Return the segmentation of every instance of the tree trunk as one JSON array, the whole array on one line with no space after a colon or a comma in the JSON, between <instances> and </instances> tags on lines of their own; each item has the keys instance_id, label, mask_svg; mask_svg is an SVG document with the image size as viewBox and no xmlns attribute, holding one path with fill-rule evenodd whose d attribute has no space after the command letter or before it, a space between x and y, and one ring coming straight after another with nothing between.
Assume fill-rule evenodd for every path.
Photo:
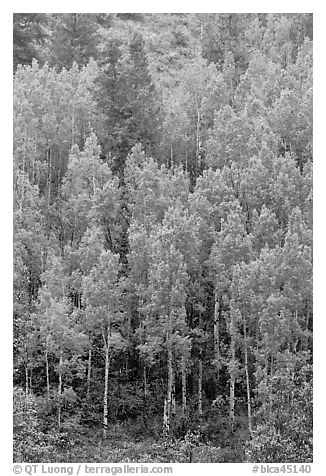
<instances>
[{"instance_id":1,"label":"tree trunk","mask_svg":"<svg viewBox=\"0 0 326 476\"><path fill-rule=\"evenodd\" d=\"M198 99L196 98L197 121L196 128L196 164L198 168L198 171L200 171L201 167L201 150L200 131L200 123L201 119L200 114L198 103Z\"/></svg>"},{"instance_id":2,"label":"tree trunk","mask_svg":"<svg viewBox=\"0 0 326 476\"><path fill-rule=\"evenodd\" d=\"M168 354L168 388L167 401L168 423L168 432L170 435L171 419L172 408L173 398L173 360L172 347L169 347Z\"/></svg>"},{"instance_id":3,"label":"tree trunk","mask_svg":"<svg viewBox=\"0 0 326 476\"><path fill-rule=\"evenodd\" d=\"M168 407L167 400L165 397L164 401L164 405L163 420L163 434L164 438L167 438L169 434L169 430L168 411Z\"/></svg>"},{"instance_id":4,"label":"tree trunk","mask_svg":"<svg viewBox=\"0 0 326 476\"><path fill-rule=\"evenodd\" d=\"M146 403L147 395L147 378L146 365L144 362L143 371L143 377L144 393L144 400Z\"/></svg>"},{"instance_id":5,"label":"tree trunk","mask_svg":"<svg viewBox=\"0 0 326 476\"><path fill-rule=\"evenodd\" d=\"M58 427L60 431L61 425L61 403L62 385L62 367L63 361L62 356L62 352L60 352L59 369L59 375L58 394Z\"/></svg>"},{"instance_id":6,"label":"tree trunk","mask_svg":"<svg viewBox=\"0 0 326 476\"><path fill-rule=\"evenodd\" d=\"M182 377L181 375L182 385L182 414L184 417L186 413L187 397L187 392L186 383L187 379L186 372L186 360L184 356L182 356L181 361L181 369Z\"/></svg>"},{"instance_id":7,"label":"tree trunk","mask_svg":"<svg viewBox=\"0 0 326 476\"><path fill-rule=\"evenodd\" d=\"M198 364L199 369L198 370L198 411L200 422L202 419L202 377L203 373L202 364L202 352L200 348L200 354Z\"/></svg>"},{"instance_id":8,"label":"tree trunk","mask_svg":"<svg viewBox=\"0 0 326 476\"><path fill-rule=\"evenodd\" d=\"M233 333L231 333L231 364L232 368L230 372L230 414L231 428L233 429L234 424L235 410L235 377L234 373L235 359L235 343Z\"/></svg>"},{"instance_id":9,"label":"tree trunk","mask_svg":"<svg viewBox=\"0 0 326 476\"><path fill-rule=\"evenodd\" d=\"M214 316L214 360L216 361L217 369L216 373L217 379L218 383L219 381L219 377L220 371L219 364L220 366L219 360L220 362L219 333L219 302L217 297L217 293L215 291L215 295Z\"/></svg>"},{"instance_id":10,"label":"tree trunk","mask_svg":"<svg viewBox=\"0 0 326 476\"><path fill-rule=\"evenodd\" d=\"M110 325L108 325L107 330L107 335L105 340L105 336L103 336L105 344L105 379L104 386L103 407L103 438L107 438L108 416L108 387L109 365L109 349L110 329Z\"/></svg>"},{"instance_id":11,"label":"tree trunk","mask_svg":"<svg viewBox=\"0 0 326 476\"><path fill-rule=\"evenodd\" d=\"M26 160L27 150L27 137L28 139L27 127L25 127L24 144L23 162L22 168L23 172L27 174Z\"/></svg>"},{"instance_id":12,"label":"tree trunk","mask_svg":"<svg viewBox=\"0 0 326 476\"><path fill-rule=\"evenodd\" d=\"M94 197L96 192L95 178L94 171L93 169L92 178L93 191Z\"/></svg>"},{"instance_id":13,"label":"tree trunk","mask_svg":"<svg viewBox=\"0 0 326 476\"><path fill-rule=\"evenodd\" d=\"M305 330L306 336L304 345L303 346L304 350L306 350L306 352L309 348L309 318L310 306L308 305L305 307L307 308L306 311Z\"/></svg>"},{"instance_id":14,"label":"tree trunk","mask_svg":"<svg viewBox=\"0 0 326 476\"><path fill-rule=\"evenodd\" d=\"M32 162L32 182L31 180L33 187L35 184L35 169L36 147L36 141L33 143L35 144L33 157Z\"/></svg>"},{"instance_id":15,"label":"tree trunk","mask_svg":"<svg viewBox=\"0 0 326 476\"><path fill-rule=\"evenodd\" d=\"M76 143L75 138L75 109L73 105L72 112L72 124L71 122L72 138L71 146L72 148L75 144Z\"/></svg>"},{"instance_id":16,"label":"tree trunk","mask_svg":"<svg viewBox=\"0 0 326 476\"><path fill-rule=\"evenodd\" d=\"M251 406L250 385L249 375L248 362L248 357L247 338L246 321L245 317L243 321L244 342L244 346L245 368L246 380L247 400L248 422L248 428L251 435L252 432L252 425L251 410Z\"/></svg>"},{"instance_id":17,"label":"tree trunk","mask_svg":"<svg viewBox=\"0 0 326 476\"><path fill-rule=\"evenodd\" d=\"M171 413L172 417L171 420L173 421L175 419L176 411L176 407L175 390L175 380L174 375L173 373L173 377L172 394L172 406Z\"/></svg>"},{"instance_id":18,"label":"tree trunk","mask_svg":"<svg viewBox=\"0 0 326 476\"><path fill-rule=\"evenodd\" d=\"M146 364L144 361L143 368L143 418L145 426L146 428L147 426L147 379Z\"/></svg>"},{"instance_id":19,"label":"tree trunk","mask_svg":"<svg viewBox=\"0 0 326 476\"><path fill-rule=\"evenodd\" d=\"M89 349L88 356L88 361L87 378L87 393L86 395L87 401L90 397L90 391L91 377L92 359L92 351L93 350Z\"/></svg>"},{"instance_id":20,"label":"tree trunk","mask_svg":"<svg viewBox=\"0 0 326 476\"><path fill-rule=\"evenodd\" d=\"M164 410L164 436L167 437L170 435L171 425L172 401L173 401L173 361L172 348L169 343L168 352L168 372L167 393L166 404Z\"/></svg>"},{"instance_id":21,"label":"tree trunk","mask_svg":"<svg viewBox=\"0 0 326 476\"><path fill-rule=\"evenodd\" d=\"M48 172L48 206L50 206L51 196L51 181L52 179L51 154L50 146L48 144L47 154L49 171Z\"/></svg>"},{"instance_id":22,"label":"tree trunk","mask_svg":"<svg viewBox=\"0 0 326 476\"><path fill-rule=\"evenodd\" d=\"M25 388L26 396L29 392L29 386L28 377L29 379L28 374L28 370L27 361L25 364Z\"/></svg>"},{"instance_id":23,"label":"tree trunk","mask_svg":"<svg viewBox=\"0 0 326 476\"><path fill-rule=\"evenodd\" d=\"M50 396L50 387L49 374L49 370L48 353L48 337L47 339L45 353L46 372L46 376L47 392L47 397L49 400Z\"/></svg>"}]
</instances>

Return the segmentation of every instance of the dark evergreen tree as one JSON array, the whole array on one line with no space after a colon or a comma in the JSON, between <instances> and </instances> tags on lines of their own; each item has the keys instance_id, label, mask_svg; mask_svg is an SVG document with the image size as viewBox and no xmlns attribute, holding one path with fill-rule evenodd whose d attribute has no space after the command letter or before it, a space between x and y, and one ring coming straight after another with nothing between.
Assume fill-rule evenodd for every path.
<instances>
[{"instance_id":1,"label":"dark evergreen tree","mask_svg":"<svg viewBox=\"0 0 326 476\"><path fill-rule=\"evenodd\" d=\"M45 14L33 13L13 13L13 58L14 70L17 68L18 64L31 64L33 59L41 60L42 58L41 48L45 40L47 35L46 31L47 17Z\"/></svg>"},{"instance_id":2,"label":"dark evergreen tree","mask_svg":"<svg viewBox=\"0 0 326 476\"><path fill-rule=\"evenodd\" d=\"M148 154L154 153L160 137L160 102L149 72L147 56L144 47L144 41L140 35L135 35L127 46L120 38L114 38L109 40L102 55L101 62L102 67L97 79L97 90L95 95L97 100L99 110L105 117L100 137L104 154L110 158L114 171L122 173L127 156L134 145L140 142Z\"/></svg>"},{"instance_id":3,"label":"dark evergreen tree","mask_svg":"<svg viewBox=\"0 0 326 476\"><path fill-rule=\"evenodd\" d=\"M50 42L50 53L53 65L61 69L62 67L69 68L76 62L79 66L86 65L92 57L94 60L97 56L97 45L98 41L97 32L98 25L96 16L95 14L75 13L66 13L55 16L52 36Z\"/></svg>"}]
</instances>

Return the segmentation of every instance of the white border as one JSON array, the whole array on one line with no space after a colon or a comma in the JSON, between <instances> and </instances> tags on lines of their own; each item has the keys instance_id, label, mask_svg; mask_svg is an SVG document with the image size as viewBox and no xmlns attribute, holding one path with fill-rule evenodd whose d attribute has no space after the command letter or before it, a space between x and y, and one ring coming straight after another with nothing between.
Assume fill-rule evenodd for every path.
<instances>
[{"instance_id":1,"label":"white border","mask_svg":"<svg viewBox=\"0 0 326 476\"><path fill-rule=\"evenodd\" d=\"M325 98L326 77L324 64L326 60L324 32L326 28L324 10L321 2L285 1L263 2L253 1L241 2L232 0L215 2L202 1L197 4L184 1L166 1L161 3L147 2L134 2L120 0L119 2L93 1L88 5L79 1L49 1L45 3L38 1L15 1L2 7L0 18L1 44L1 120L2 142L0 162L0 206L1 242L0 250L1 308L0 326L1 344L1 392L1 451L6 469L1 470L1 474L12 474L12 307L12 78L12 12L69 12L73 11L94 13L105 12L151 12L155 13L184 12L192 13L197 12L294 12L298 13L313 12L314 16L314 192L314 320L314 459L312 474L317 475L325 474L326 465L324 456L325 426L326 373L324 364L325 354L323 347L326 338L325 325L326 318L325 307L326 266L325 253L326 244L325 225L326 220L325 211L326 170L324 117L326 109ZM203 470L209 474L221 475L236 474L242 475L251 474L251 465L234 464L216 465L206 464L202 467L197 465L179 465L174 471L174 475L184 471L190 474Z\"/></svg>"}]
</instances>

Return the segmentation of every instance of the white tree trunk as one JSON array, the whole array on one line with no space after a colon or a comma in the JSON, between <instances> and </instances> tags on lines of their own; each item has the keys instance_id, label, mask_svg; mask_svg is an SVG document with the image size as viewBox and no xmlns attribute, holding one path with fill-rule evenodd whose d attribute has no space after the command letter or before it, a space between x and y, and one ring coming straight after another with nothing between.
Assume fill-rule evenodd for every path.
<instances>
[{"instance_id":1,"label":"white tree trunk","mask_svg":"<svg viewBox=\"0 0 326 476\"><path fill-rule=\"evenodd\" d=\"M216 370L217 380L219 380L219 367L220 353L219 332L219 302L217 297L217 293L215 293L214 317L214 360L219 363L218 364L217 371Z\"/></svg>"},{"instance_id":2,"label":"white tree trunk","mask_svg":"<svg viewBox=\"0 0 326 476\"><path fill-rule=\"evenodd\" d=\"M196 127L196 160L198 168L200 169L201 165L201 150L200 131L200 123L201 119L199 107L198 103L198 99L196 97L197 122Z\"/></svg>"},{"instance_id":3,"label":"white tree trunk","mask_svg":"<svg viewBox=\"0 0 326 476\"><path fill-rule=\"evenodd\" d=\"M61 426L61 403L62 385L62 366L63 362L62 355L62 351L60 352L59 369L59 375L58 394L58 427L60 430Z\"/></svg>"},{"instance_id":4,"label":"white tree trunk","mask_svg":"<svg viewBox=\"0 0 326 476\"><path fill-rule=\"evenodd\" d=\"M175 390L175 382L174 375L173 373L173 377L172 394L172 410L171 408L172 421L174 420L176 413L176 407Z\"/></svg>"},{"instance_id":5,"label":"white tree trunk","mask_svg":"<svg viewBox=\"0 0 326 476\"><path fill-rule=\"evenodd\" d=\"M109 351L110 329L110 325L108 325L107 329L107 333L106 340L104 337L105 347L105 371L103 405L103 438L107 438L108 416L108 388L109 366Z\"/></svg>"},{"instance_id":6,"label":"white tree trunk","mask_svg":"<svg viewBox=\"0 0 326 476\"><path fill-rule=\"evenodd\" d=\"M169 430L168 411L168 406L167 399L164 399L164 403L163 420L163 434L164 438L167 438L169 435Z\"/></svg>"},{"instance_id":7,"label":"white tree trunk","mask_svg":"<svg viewBox=\"0 0 326 476\"><path fill-rule=\"evenodd\" d=\"M147 425L147 377L146 364L144 361L143 366L143 417L145 425L146 427Z\"/></svg>"},{"instance_id":8,"label":"white tree trunk","mask_svg":"<svg viewBox=\"0 0 326 476\"><path fill-rule=\"evenodd\" d=\"M245 317L243 321L244 342L244 346L245 368L246 380L247 400L248 422L248 428L251 435L252 432L252 425L251 410L251 406L250 385L249 375L248 362L248 352L247 337L246 322Z\"/></svg>"},{"instance_id":9,"label":"white tree trunk","mask_svg":"<svg viewBox=\"0 0 326 476\"><path fill-rule=\"evenodd\" d=\"M88 361L87 378L87 391L86 398L89 399L90 397L90 391L91 377L92 359L92 351L93 350L89 349L88 356Z\"/></svg>"},{"instance_id":10,"label":"white tree trunk","mask_svg":"<svg viewBox=\"0 0 326 476\"><path fill-rule=\"evenodd\" d=\"M166 402L164 410L164 417L163 421L164 431L164 436L167 437L170 435L171 425L171 419L173 399L173 360L172 347L168 342L168 368L167 395Z\"/></svg>"},{"instance_id":11,"label":"white tree trunk","mask_svg":"<svg viewBox=\"0 0 326 476\"><path fill-rule=\"evenodd\" d=\"M200 420L202 419L202 381L203 371L202 364L202 360L201 349L200 351L200 355L198 363L198 408L198 412Z\"/></svg>"},{"instance_id":12,"label":"white tree trunk","mask_svg":"<svg viewBox=\"0 0 326 476\"><path fill-rule=\"evenodd\" d=\"M47 397L49 400L50 396L50 387L49 374L49 370L48 353L48 337L47 339L45 353L46 372L46 376L47 392Z\"/></svg>"},{"instance_id":13,"label":"white tree trunk","mask_svg":"<svg viewBox=\"0 0 326 476\"><path fill-rule=\"evenodd\" d=\"M29 388L28 375L28 370L27 361L25 364L25 388L26 396L29 392Z\"/></svg>"},{"instance_id":14,"label":"white tree trunk","mask_svg":"<svg viewBox=\"0 0 326 476\"><path fill-rule=\"evenodd\" d=\"M49 144L48 147L48 152L47 150L48 158L48 165L49 169L48 174L48 206L50 206L51 196L51 189L52 171L51 156L51 152Z\"/></svg>"},{"instance_id":15,"label":"white tree trunk","mask_svg":"<svg viewBox=\"0 0 326 476\"><path fill-rule=\"evenodd\" d=\"M231 424L232 430L234 425L235 411L235 377L234 373L235 359L235 342L233 336L231 332L231 362L232 368L230 372L230 418Z\"/></svg>"},{"instance_id":16,"label":"white tree trunk","mask_svg":"<svg viewBox=\"0 0 326 476\"><path fill-rule=\"evenodd\" d=\"M185 416L187 403L187 391L186 384L187 380L186 377L186 360L184 356L182 356L181 361L181 370L182 376L181 374L182 386L182 415Z\"/></svg>"}]
</instances>

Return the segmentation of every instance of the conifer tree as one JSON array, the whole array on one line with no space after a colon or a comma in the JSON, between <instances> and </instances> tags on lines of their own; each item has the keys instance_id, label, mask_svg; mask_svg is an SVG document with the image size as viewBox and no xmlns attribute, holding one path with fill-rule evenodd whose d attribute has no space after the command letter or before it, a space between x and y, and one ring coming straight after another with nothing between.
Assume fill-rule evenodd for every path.
<instances>
[{"instance_id":1,"label":"conifer tree","mask_svg":"<svg viewBox=\"0 0 326 476\"><path fill-rule=\"evenodd\" d=\"M101 144L105 155L112 158L114 172L122 173L127 156L135 144L141 143L147 153L151 154L155 149L160 134L159 125L159 116L160 104L157 98L157 94L148 69L148 62L144 48L144 42L140 35L135 35L126 46L120 38L110 39L104 49L101 61L101 68L97 80L96 98L99 111L105 116L101 138Z\"/></svg>"},{"instance_id":2,"label":"conifer tree","mask_svg":"<svg viewBox=\"0 0 326 476\"><path fill-rule=\"evenodd\" d=\"M92 14L78 13L64 13L62 14L54 15L53 22L53 33L50 42L50 47L51 63L55 66L61 69L63 68L70 69L75 61L80 66L86 65L91 58L96 59L97 55L97 45L98 41L97 32L98 25L96 19L96 15Z\"/></svg>"}]
</instances>

